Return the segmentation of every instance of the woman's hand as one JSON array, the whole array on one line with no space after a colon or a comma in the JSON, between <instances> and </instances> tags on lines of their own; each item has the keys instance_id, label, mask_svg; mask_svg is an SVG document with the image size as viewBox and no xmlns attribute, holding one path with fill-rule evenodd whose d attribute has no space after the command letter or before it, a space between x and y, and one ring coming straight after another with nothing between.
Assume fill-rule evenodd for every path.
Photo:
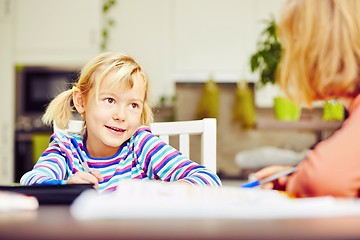
<instances>
[{"instance_id":1,"label":"woman's hand","mask_svg":"<svg viewBox=\"0 0 360 240\"><path fill-rule=\"evenodd\" d=\"M294 166L285 166L275 165L273 166L267 167L260 170L254 174L257 179L260 180L270 176L276 173L293 167ZM268 189L285 190L286 184L287 184L288 176L283 176L274 181L262 185L262 188Z\"/></svg>"},{"instance_id":2,"label":"woman's hand","mask_svg":"<svg viewBox=\"0 0 360 240\"><path fill-rule=\"evenodd\" d=\"M90 183L88 184L93 184L95 189L98 189L98 183L104 180L99 171L96 170L91 173L89 173L81 171L76 172L71 178L66 181L67 184L85 184Z\"/></svg>"}]
</instances>

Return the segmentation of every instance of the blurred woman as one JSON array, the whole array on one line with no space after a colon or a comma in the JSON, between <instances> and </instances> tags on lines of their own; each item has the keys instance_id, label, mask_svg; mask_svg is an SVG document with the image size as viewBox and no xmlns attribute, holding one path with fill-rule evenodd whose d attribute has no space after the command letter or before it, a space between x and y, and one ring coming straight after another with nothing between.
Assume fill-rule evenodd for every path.
<instances>
[{"instance_id":1,"label":"blurred woman","mask_svg":"<svg viewBox=\"0 0 360 240\"><path fill-rule=\"evenodd\" d=\"M360 34L360 0L290 0L285 4L278 23L278 30L279 38L284 49L281 62L278 81L281 87L288 96L299 103L304 103L309 105L314 101L336 99L342 102L344 106L349 112L349 116L338 131L329 138L319 143L298 166L298 170L290 176L279 179L272 187L276 189L282 189L297 197L306 197L330 195L337 197L359 197L360 181ZM256 173L257 178L262 179L287 167L281 166L273 166L263 169Z\"/></svg>"}]
</instances>

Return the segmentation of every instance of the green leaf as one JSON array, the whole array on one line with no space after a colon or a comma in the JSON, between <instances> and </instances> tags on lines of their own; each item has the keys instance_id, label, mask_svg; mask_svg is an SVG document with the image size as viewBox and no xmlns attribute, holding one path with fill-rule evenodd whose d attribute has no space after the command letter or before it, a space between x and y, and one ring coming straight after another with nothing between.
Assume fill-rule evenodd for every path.
<instances>
[{"instance_id":1,"label":"green leaf","mask_svg":"<svg viewBox=\"0 0 360 240\"><path fill-rule=\"evenodd\" d=\"M260 64L259 61L259 56L258 54L254 54L251 58L250 63L252 73L253 72L257 70Z\"/></svg>"},{"instance_id":2,"label":"green leaf","mask_svg":"<svg viewBox=\"0 0 360 240\"><path fill-rule=\"evenodd\" d=\"M102 3L102 10L104 22L103 23L103 28L101 32L102 41L100 47L103 50L105 50L107 46L107 44L109 37L110 33L108 32L110 31L109 28L115 25L115 20L112 18L110 18L107 16L110 10L116 5L117 1L118 0L103 0Z\"/></svg>"},{"instance_id":3,"label":"green leaf","mask_svg":"<svg viewBox=\"0 0 360 240\"><path fill-rule=\"evenodd\" d=\"M103 29L102 33L103 39L107 39L108 37L108 30L107 29Z\"/></svg>"}]
</instances>

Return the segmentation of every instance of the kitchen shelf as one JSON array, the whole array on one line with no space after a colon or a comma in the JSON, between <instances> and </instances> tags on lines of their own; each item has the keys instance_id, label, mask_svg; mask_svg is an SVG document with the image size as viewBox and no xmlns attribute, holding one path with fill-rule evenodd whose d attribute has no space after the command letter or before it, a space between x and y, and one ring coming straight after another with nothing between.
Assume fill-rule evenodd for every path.
<instances>
[{"instance_id":1,"label":"kitchen shelf","mask_svg":"<svg viewBox=\"0 0 360 240\"><path fill-rule=\"evenodd\" d=\"M341 121L326 121L322 120L322 108L306 109L302 109L301 118L297 121L280 121L275 118L274 114L269 114L269 112L274 110L271 108L259 108L257 110L256 125L256 129L261 130L304 130L311 131L315 132L316 136L318 142L326 138L325 133L329 131L332 132L340 128L343 122Z\"/></svg>"}]
</instances>

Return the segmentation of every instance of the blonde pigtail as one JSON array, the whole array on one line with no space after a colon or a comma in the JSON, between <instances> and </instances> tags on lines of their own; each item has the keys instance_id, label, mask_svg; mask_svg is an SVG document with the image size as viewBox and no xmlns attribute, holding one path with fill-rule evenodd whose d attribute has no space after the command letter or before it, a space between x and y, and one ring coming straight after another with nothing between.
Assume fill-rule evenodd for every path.
<instances>
[{"instance_id":1,"label":"blonde pigtail","mask_svg":"<svg viewBox=\"0 0 360 240\"><path fill-rule=\"evenodd\" d=\"M65 129L69 127L68 126L69 121L72 117L72 113L73 109L72 104L72 88L61 93L51 101L47 108L45 113L42 118L43 123L48 126L52 126L55 121L57 127L61 129Z\"/></svg>"}]
</instances>

